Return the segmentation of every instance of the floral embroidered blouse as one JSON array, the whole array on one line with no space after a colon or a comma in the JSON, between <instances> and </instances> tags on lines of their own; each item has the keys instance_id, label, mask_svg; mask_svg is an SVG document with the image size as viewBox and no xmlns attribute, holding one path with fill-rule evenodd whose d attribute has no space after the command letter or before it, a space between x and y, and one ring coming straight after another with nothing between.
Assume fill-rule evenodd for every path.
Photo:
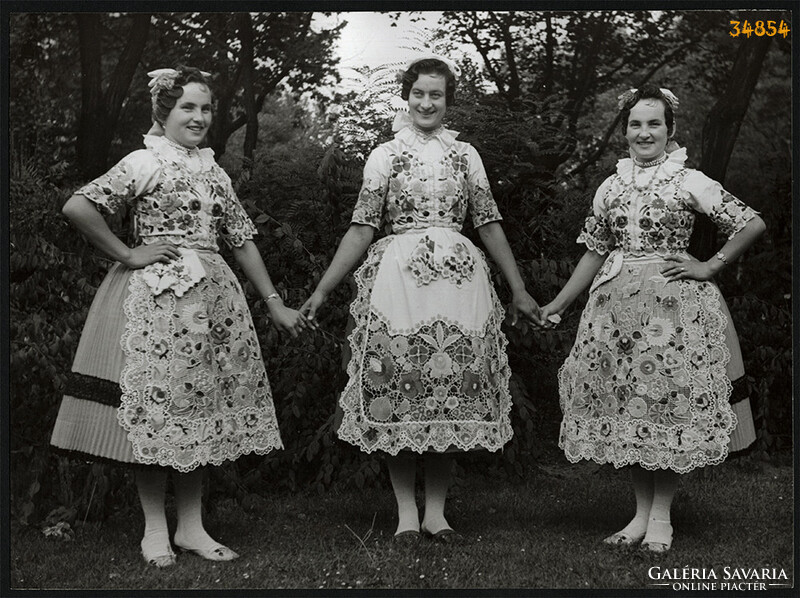
<instances>
[{"instance_id":1,"label":"floral embroidered blouse","mask_svg":"<svg viewBox=\"0 0 800 598\"><path fill-rule=\"evenodd\" d=\"M699 171L685 167L686 150L682 148L671 153L662 165L645 168L637 167L629 157L618 162L616 174L609 177L600 185L594 197L592 209L577 240L601 255L617 249L628 255L664 255L686 251L695 220L695 212L705 213L729 239L742 229L757 213L723 188L720 184Z\"/></svg>"},{"instance_id":2,"label":"floral embroidered blouse","mask_svg":"<svg viewBox=\"0 0 800 598\"><path fill-rule=\"evenodd\" d=\"M213 158L214 152L210 148L188 149L163 137L147 135L143 138L146 149L135 151L125 157L106 173L76 191L93 202L102 213L114 213L127 204L132 206L137 237L145 244L159 240L166 240L188 249L219 251L216 237L220 237L231 247L239 247L256 234L256 228L236 197L229 177Z\"/></svg>"},{"instance_id":3,"label":"floral embroidered blouse","mask_svg":"<svg viewBox=\"0 0 800 598\"><path fill-rule=\"evenodd\" d=\"M480 156L470 144L455 140L458 133L441 127L431 134L423 133L408 125L397 132L394 139L379 146L370 155L365 166L363 183L352 217L352 223L365 224L380 229L382 221L387 224L390 232L398 233L435 227L440 227L460 231L468 209L475 227L502 219L492 195L487 177Z\"/></svg>"}]
</instances>

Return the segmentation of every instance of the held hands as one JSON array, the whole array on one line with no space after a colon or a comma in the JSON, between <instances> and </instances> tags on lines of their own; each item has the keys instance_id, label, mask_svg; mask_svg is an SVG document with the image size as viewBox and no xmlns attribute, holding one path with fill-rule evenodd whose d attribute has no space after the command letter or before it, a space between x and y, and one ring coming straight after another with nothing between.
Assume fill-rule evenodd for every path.
<instances>
[{"instance_id":1,"label":"held hands","mask_svg":"<svg viewBox=\"0 0 800 598\"><path fill-rule=\"evenodd\" d=\"M553 329L560 323L562 314L565 308L557 309L553 302L552 302L541 308L541 319L539 325L540 329L546 330L549 329Z\"/></svg>"},{"instance_id":2,"label":"held hands","mask_svg":"<svg viewBox=\"0 0 800 598\"><path fill-rule=\"evenodd\" d=\"M320 308L327 298L325 294L318 290L315 290L305 303L301 306L300 311L305 316L310 327L316 330L319 326L316 320L316 311Z\"/></svg>"},{"instance_id":3,"label":"held hands","mask_svg":"<svg viewBox=\"0 0 800 598\"><path fill-rule=\"evenodd\" d=\"M266 301L274 324L279 331L289 333L293 338L297 338L299 334L305 330L310 329L311 325L303 314L298 311L285 306L280 298Z\"/></svg>"},{"instance_id":4,"label":"held hands","mask_svg":"<svg viewBox=\"0 0 800 598\"><path fill-rule=\"evenodd\" d=\"M536 301L524 290L513 295L511 307L511 325L516 326L520 314L537 326L541 326L541 319L540 308Z\"/></svg>"},{"instance_id":5,"label":"held hands","mask_svg":"<svg viewBox=\"0 0 800 598\"><path fill-rule=\"evenodd\" d=\"M692 257L688 258L684 258L677 256L667 256L665 259L671 263L662 268L661 272L669 282L686 279L692 279L700 281L706 281L711 279L715 273L715 271L708 262L702 262Z\"/></svg>"},{"instance_id":6,"label":"held hands","mask_svg":"<svg viewBox=\"0 0 800 598\"><path fill-rule=\"evenodd\" d=\"M174 259L180 258L180 254L175 244L163 241L159 241L151 244L143 245L129 249L127 254L124 258L119 260L130 269L140 269L157 262L167 263Z\"/></svg>"}]
</instances>

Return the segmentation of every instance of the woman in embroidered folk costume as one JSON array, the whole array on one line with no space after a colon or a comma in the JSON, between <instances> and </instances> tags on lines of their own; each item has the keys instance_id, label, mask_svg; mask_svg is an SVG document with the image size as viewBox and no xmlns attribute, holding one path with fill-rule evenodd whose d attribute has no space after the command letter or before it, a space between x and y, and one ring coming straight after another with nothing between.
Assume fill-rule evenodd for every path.
<instances>
[{"instance_id":1,"label":"woman in embroidered folk costume","mask_svg":"<svg viewBox=\"0 0 800 598\"><path fill-rule=\"evenodd\" d=\"M727 307L712 277L746 250L766 229L758 214L723 189L720 184L698 171L685 167L686 150L664 151L675 131L676 98L670 91L648 86L619 96L623 133L629 145L630 157L619 161L616 173L601 183L578 241L588 247L570 279L553 301L541 310L545 327L554 327L563 311L591 284L588 302L582 314L575 344L559 372L560 400L563 414L559 443L572 463L586 458L618 467L631 465L636 504L635 518L623 529L605 539L608 544L631 545L643 540L642 547L657 553L669 550L672 540L670 507L681 473L723 461L730 451L747 447L755 438L748 400L731 404L732 382L743 375L741 352ZM697 211L708 215L728 238L716 256L703 263L686 252Z\"/></svg>"},{"instance_id":2,"label":"woman in embroidered folk costume","mask_svg":"<svg viewBox=\"0 0 800 598\"><path fill-rule=\"evenodd\" d=\"M198 149L211 124L212 110L208 74L190 67L150 72L154 119L163 128L164 136L145 135L145 148L131 153L105 174L78 190L66 203L62 211L98 248L116 260L99 289L88 315L51 441L56 448L139 466L135 478L146 522L141 547L145 560L161 568L175 563L164 511L166 475L172 470L178 518L174 544L211 560L230 560L238 555L208 536L201 521L201 465L216 464L250 453L265 454L282 446L271 394L250 312L238 280L218 252L218 236L232 248L233 255L265 302L277 327L295 336L304 326L304 316L282 305L252 238L257 231L233 192L230 179L214 160L211 148ZM112 233L102 215L128 207L133 211L139 245L131 249Z\"/></svg>"},{"instance_id":3,"label":"woman in embroidered folk costume","mask_svg":"<svg viewBox=\"0 0 800 598\"><path fill-rule=\"evenodd\" d=\"M421 532L445 543L457 538L443 515L451 468L450 452L481 448L497 451L511 438L509 372L505 350L507 341L500 328L505 313L490 282L488 266L483 255L460 231L468 211L484 244L501 269L513 291L513 318L520 312L532 319L538 317L538 304L528 295L499 222L500 217L479 155L470 144L456 140L457 133L441 126L446 109L453 103L458 69L448 60L439 56L414 60L401 72L402 98L408 102L408 114L401 112L395 122L395 138L373 150L365 165L363 183L348 230L320 284L301 310L311 322L325 299L369 247L365 261L354 274L359 290L350 310L356 324L349 338L352 355L348 368L349 380L339 400L344 416L337 435L367 452L385 451L400 518L395 537L414 541ZM421 526L414 496L416 453L425 453L425 511ZM369 246L382 221L390 227L392 233Z\"/></svg>"}]
</instances>

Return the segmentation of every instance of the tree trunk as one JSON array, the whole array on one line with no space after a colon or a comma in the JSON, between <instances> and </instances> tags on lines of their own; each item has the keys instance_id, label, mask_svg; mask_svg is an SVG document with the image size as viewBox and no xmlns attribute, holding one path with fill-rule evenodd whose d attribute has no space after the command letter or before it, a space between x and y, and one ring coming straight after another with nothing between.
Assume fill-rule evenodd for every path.
<instances>
[{"instance_id":1,"label":"tree trunk","mask_svg":"<svg viewBox=\"0 0 800 598\"><path fill-rule=\"evenodd\" d=\"M552 21L552 13L545 13L546 36L545 37L545 63L543 69L542 91L545 96L549 95L553 88L554 62L554 48L556 44Z\"/></svg>"},{"instance_id":2,"label":"tree trunk","mask_svg":"<svg viewBox=\"0 0 800 598\"><path fill-rule=\"evenodd\" d=\"M700 170L713 179L723 184L734 145L762 67L763 61L770 44L770 36L755 37L742 39L731 70L726 90L708 114L703 130ZM706 260L717 250L717 229L706 216L698 215L689 248L690 253L701 260ZM751 23L757 20L767 20L779 18L779 14L759 13L742 13L742 19L748 19Z\"/></svg>"},{"instance_id":3,"label":"tree trunk","mask_svg":"<svg viewBox=\"0 0 800 598\"><path fill-rule=\"evenodd\" d=\"M502 39L509 73L507 97L510 104L515 104L521 94L520 79L516 63L516 59L511 30L514 14L513 12L506 15L501 24L502 30Z\"/></svg>"},{"instance_id":4,"label":"tree trunk","mask_svg":"<svg viewBox=\"0 0 800 598\"><path fill-rule=\"evenodd\" d=\"M250 142L254 151L256 145L258 126L257 117L268 95L275 91L278 85L296 65L296 57L287 54L281 67L267 77L258 80L260 91L256 92L256 82L252 21L248 14L248 22L245 37L250 36L248 40L242 38L242 30L239 35L242 43L242 53L237 63L235 74L227 85L222 86L223 91L219 91L217 116L212 127L209 143L218 157L225 153L228 138L242 126L248 125L245 142L245 152ZM241 86L250 85L250 91L245 88L244 98L245 114L232 119L230 112L236 91ZM298 45L305 40L309 32L313 13L304 13L303 20L297 24L294 36ZM245 55L245 44L250 45L249 60ZM245 82L249 75L250 83ZM253 138L248 141L250 134Z\"/></svg>"},{"instance_id":5,"label":"tree trunk","mask_svg":"<svg viewBox=\"0 0 800 598\"><path fill-rule=\"evenodd\" d=\"M76 150L79 169L85 177L93 177L105 171L106 156L101 155L102 139L105 132L106 113L102 101L101 74L101 23L99 14L89 13L79 13L76 17L78 26L81 73L81 106L76 144Z\"/></svg>"},{"instance_id":6,"label":"tree trunk","mask_svg":"<svg viewBox=\"0 0 800 598\"><path fill-rule=\"evenodd\" d=\"M241 60L237 65L232 76L228 76L227 69L222 69L215 84L215 95L217 104L212 123L207 140L208 144L213 150L218 160L225 152L227 141L233 131L231 111L235 96L235 92L238 88L241 74ZM221 32L226 31L228 27L227 20L228 16L221 13L213 14L212 26L214 30Z\"/></svg>"},{"instance_id":7,"label":"tree trunk","mask_svg":"<svg viewBox=\"0 0 800 598\"><path fill-rule=\"evenodd\" d=\"M132 17L132 24L127 43L117 63L105 94L102 90L102 34L101 15L92 13L83 13L76 15L78 25L81 72L81 107L76 145L76 150L79 168L84 176L93 178L107 170L108 155L122 105L144 48L150 28L150 14L139 14Z\"/></svg>"},{"instance_id":8,"label":"tree trunk","mask_svg":"<svg viewBox=\"0 0 800 598\"><path fill-rule=\"evenodd\" d=\"M243 150L244 160L244 169L251 170L258 134L258 113L254 88L254 54L252 21L249 13L240 13L239 17L240 25L241 57L242 71L243 101L246 113L247 123Z\"/></svg>"}]
</instances>

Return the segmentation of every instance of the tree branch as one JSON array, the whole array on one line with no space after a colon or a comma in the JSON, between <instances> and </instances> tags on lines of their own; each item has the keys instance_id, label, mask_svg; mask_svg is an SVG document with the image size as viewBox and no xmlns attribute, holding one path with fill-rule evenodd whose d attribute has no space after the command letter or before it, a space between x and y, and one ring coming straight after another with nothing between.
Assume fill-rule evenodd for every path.
<instances>
[{"instance_id":1,"label":"tree branch","mask_svg":"<svg viewBox=\"0 0 800 598\"><path fill-rule=\"evenodd\" d=\"M484 61L484 65L491 78L494 82L498 89L499 93L505 97L506 93L506 86L504 81L495 68L490 59L488 53L488 49L481 41L478 36L479 24L474 13L472 16L472 26L465 27L465 32L474 45Z\"/></svg>"},{"instance_id":2,"label":"tree branch","mask_svg":"<svg viewBox=\"0 0 800 598\"><path fill-rule=\"evenodd\" d=\"M220 50L226 53L230 51L230 46L225 40L221 40L213 34L211 30L205 27L198 25L194 25L189 22L177 18L174 14L166 13L157 13L156 17L166 22L171 23L179 28L190 31L196 34L200 34L214 45Z\"/></svg>"},{"instance_id":3,"label":"tree branch","mask_svg":"<svg viewBox=\"0 0 800 598\"><path fill-rule=\"evenodd\" d=\"M148 37L151 21L151 14L135 14L132 18L132 22L127 42L115 68L105 94L105 102L108 112L109 121L114 124L118 117L143 51Z\"/></svg>"},{"instance_id":4,"label":"tree branch","mask_svg":"<svg viewBox=\"0 0 800 598\"><path fill-rule=\"evenodd\" d=\"M602 156L606 149L613 133L617 129L620 119L620 112L617 115L605 132L601 141L595 150L581 163L567 173L568 176L573 176L581 173L594 163ZM646 83L662 68L687 48L696 43L697 39L691 39L667 54L648 71L638 82L637 87L640 87Z\"/></svg>"}]
</instances>

